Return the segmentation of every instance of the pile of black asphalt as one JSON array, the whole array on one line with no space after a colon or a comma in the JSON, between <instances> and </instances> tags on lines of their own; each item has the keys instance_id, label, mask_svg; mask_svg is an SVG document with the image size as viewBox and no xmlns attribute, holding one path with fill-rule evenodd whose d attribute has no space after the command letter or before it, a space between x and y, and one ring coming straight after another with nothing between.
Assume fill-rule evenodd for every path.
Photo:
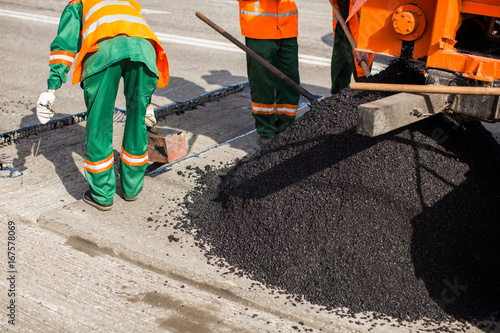
<instances>
[{"instance_id":1,"label":"pile of black asphalt","mask_svg":"<svg viewBox=\"0 0 500 333\"><path fill-rule=\"evenodd\" d=\"M182 227L195 233L201 247L206 248L211 263L225 265L267 286L292 295L297 302L303 300L323 306L325 310L344 314L339 308L348 308L348 314L371 312L403 321L430 320L445 323L458 320L477 322L498 318L499 302L500 169L499 146L478 122L466 122L445 116L435 116L376 138L365 137L356 133L356 109L359 104L385 97L384 93L346 90L321 101L257 153L225 168L199 170L198 186L185 199L186 211ZM418 71L399 61L390 65L388 69L369 79L375 82L424 84L424 78Z\"/></svg>"}]
</instances>

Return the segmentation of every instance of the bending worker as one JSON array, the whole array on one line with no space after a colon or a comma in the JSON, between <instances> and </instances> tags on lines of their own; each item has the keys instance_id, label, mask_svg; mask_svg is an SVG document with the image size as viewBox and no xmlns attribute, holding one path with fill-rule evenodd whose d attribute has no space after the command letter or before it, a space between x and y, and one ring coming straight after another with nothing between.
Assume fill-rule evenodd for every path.
<instances>
[{"instance_id":1,"label":"bending worker","mask_svg":"<svg viewBox=\"0 0 500 333\"><path fill-rule=\"evenodd\" d=\"M245 36L246 45L298 84L300 84L298 58L298 11L294 0L239 0L241 34ZM247 55L247 72L251 90L252 112L261 144L265 144L278 134L287 128L295 119L300 95L296 91L253 58Z\"/></svg>"},{"instance_id":2,"label":"bending worker","mask_svg":"<svg viewBox=\"0 0 500 333\"><path fill-rule=\"evenodd\" d=\"M84 156L84 172L89 184L89 190L84 195L85 202L101 210L111 209L116 188L112 140L113 132L113 113L120 79L123 77L127 114L122 144L119 170L124 199L130 201L136 199L144 184L144 176L148 161L147 145L148 141L145 119L147 106L156 87L165 87L168 83L169 77L167 56L155 35L140 13L140 5L132 0L105 1L101 0L73 0L63 9L57 35L50 47L50 72L48 80L48 91L41 94L37 104L37 115L41 123L46 123L53 115L51 108L55 98L55 92L67 79L67 73L75 61L73 84L79 83L83 89L85 102L87 109L87 119L85 139L86 145Z\"/></svg>"},{"instance_id":3,"label":"bending worker","mask_svg":"<svg viewBox=\"0 0 500 333\"><path fill-rule=\"evenodd\" d=\"M354 52L348 39L340 24L334 18L333 22L334 42L331 65L331 80L332 82L331 93L334 94L348 86L351 81L352 75L356 81L365 75L359 63L362 58L370 69L375 55L364 52L360 52L360 59L355 61ZM359 18L358 13L351 13L355 0L330 0L330 3L338 8L350 31L357 44L359 32Z\"/></svg>"}]
</instances>

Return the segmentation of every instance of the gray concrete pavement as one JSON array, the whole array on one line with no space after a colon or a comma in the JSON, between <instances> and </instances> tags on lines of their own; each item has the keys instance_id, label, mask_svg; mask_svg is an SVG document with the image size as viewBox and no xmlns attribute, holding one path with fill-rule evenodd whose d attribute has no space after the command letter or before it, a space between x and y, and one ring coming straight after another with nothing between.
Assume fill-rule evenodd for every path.
<instances>
[{"instance_id":1,"label":"gray concrete pavement","mask_svg":"<svg viewBox=\"0 0 500 333\"><path fill-rule=\"evenodd\" d=\"M5 332L183 332L261 332L291 331L291 327L297 325L297 320L289 319L277 313L271 313L251 304L229 296L221 289L211 288L205 283L198 283L174 274L162 272L140 259L140 264L118 257L112 248L99 248L86 239L58 234L41 228L36 225L9 218L0 218L3 226L9 221L16 221L19 248L17 284L18 292L16 299L17 312L14 327L4 320L0 321L0 331ZM6 290L5 278L1 280L0 289Z\"/></svg>"},{"instance_id":2,"label":"gray concrete pavement","mask_svg":"<svg viewBox=\"0 0 500 333\"><path fill-rule=\"evenodd\" d=\"M0 324L1 332L306 332L368 332L372 323L339 317L312 304L294 304L286 297L249 279L208 264L203 252L196 246L193 237L175 228L175 218L181 213L178 203L193 186L196 178L188 170L195 167L220 166L253 153L259 148L246 95L237 94L179 116L173 115L161 120L159 124L185 131L190 158L167 168L161 173L146 177L144 190L137 202L125 202L118 191L112 212L100 212L82 202L81 198L88 185L83 175L84 123L26 138L0 149L0 156L15 163L16 169L0 170L0 242L1 252L0 305L4 310ZM146 18L158 33L184 37L182 44L171 39L164 43L170 61L172 78L170 86L156 92L152 103L161 106L195 97L205 92L246 80L245 58L241 53L185 44L186 38L224 42L223 38L195 17L193 12L200 11L240 39L235 1L141 0ZM49 0L40 5L39 1L29 0L23 2L0 0L0 10L24 13L25 17L0 16L1 41L9 48L0 48L3 63L0 67L0 133L37 123L33 107L40 92L45 89L49 45L58 27L52 20L57 19L67 0ZM331 16L328 2L323 0L298 0L301 28L300 53L325 59L330 57ZM301 62L301 72L303 85L314 94L328 95L329 66ZM68 83L57 94L56 109L60 116L85 111L81 89ZM395 322L393 326L381 326L369 332L416 332L421 328L418 323L403 327ZM114 145L119 150L123 128L122 118L116 115ZM15 302L15 326L8 324L8 306L13 298ZM15 275L15 296L9 296L10 275ZM8 256L9 236L14 237L13 261ZM217 145L242 135L243 137L225 145ZM26 15L40 15L35 19L26 19ZM124 108L121 96L116 106Z\"/></svg>"}]
</instances>

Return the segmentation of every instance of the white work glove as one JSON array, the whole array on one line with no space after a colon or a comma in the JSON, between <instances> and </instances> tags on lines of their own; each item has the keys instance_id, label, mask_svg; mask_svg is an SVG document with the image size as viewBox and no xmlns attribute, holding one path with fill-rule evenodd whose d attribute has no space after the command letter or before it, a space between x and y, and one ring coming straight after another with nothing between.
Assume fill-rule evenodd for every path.
<instances>
[{"instance_id":1,"label":"white work glove","mask_svg":"<svg viewBox=\"0 0 500 333\"><path fill-rule=\"evenodd\" d=\"M36 113L38 119L41 124L45 124L54 116L54 112L52 109L55 99L56 98L54 94L49 92L42 92L37 102Z\"/></svg>"},{"instance_id":2,"label":"white work glove","mask_svg":"<svg viewBox=\"0 0 500 333\"><path fill-rule=\"evenodd\" d=\"M155 111L153 106L152 105L148 105L146 112L145 122L147 127L153 127L155 126L157 122L155 116Z\"/></svg>"}]
</instances>

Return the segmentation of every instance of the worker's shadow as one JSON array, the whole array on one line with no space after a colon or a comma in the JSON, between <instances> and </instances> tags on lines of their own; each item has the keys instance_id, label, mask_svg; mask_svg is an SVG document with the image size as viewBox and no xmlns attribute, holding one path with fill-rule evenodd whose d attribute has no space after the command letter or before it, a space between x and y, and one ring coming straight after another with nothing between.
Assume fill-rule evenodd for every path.
<instances>
[{"instance_id":1,"label":"worker's shadow","mask_svg":"<svg viewBox=\"0 0 500 333\"><path fill-rule=\"evenodd\" d=\"M168 98L176 103L184 101L206 93L206 90L202 87L181 77L170 76L169 82L167 86L163 88L157 88L154 93L154 95ZM159 108L165 105L155 105L155 108Z\"/></svg>"},{"instance_id":2,"label":"worker's shadow","mask_svg":"<svg viewBox=\"0 0 500 333\"><path fill-rule=\"evenodd\" d=\"M321 38L322 42L331 47L333 47L334 43L334 37L333 32L325 35Z\"/></svg>"},{"instance_id":3,"label":"worker's shadow","mask_svg":"<svg viewBox=\"0 0 500 333\"><path fill-rule=\"evenodd\" d=\"M17 157L13 162L15 168L21 171L37 167L36 159L43 157L52 163L54 170L48 168L46 172L55 172L68 193L76 200L82 199L84 193L88 188L88 182L83 173L83 159L85 148L85 127L80 124L72 125L45 132L23 139L16 143L18 152ZM122 192L118 174L118 166L120 153L114 149L115 166L114 166L117 182L117 193ZM27 126L27 124L32 124L33 120L31 116L27 116L21 123L21 127ZM114 122L123 122L124 118L115 112L114 118ZM31 155L35 159L27 167L26 162ZM40 176L42 180L45 176Z\"/></svg>"},{"instance_id":4,"label":"worker's shadow","mask_svg":"<svg viewBox=\"0 0 500 333\"><path fill-rule=\"evenodd\" d=\"M24 139L19 140L16 144L18 152L13 162L14 167L22 171L32 168L37 168L37 159L44 158L52 163L54 170L47 169L46 173L55 171L68 193L74 198L78 200L82 198L83 193L88 186L88 184L82 172L83 164L78 166L75 160L79 160L83 161L83 157L85 146L84 140L85 134L85 127L79 124L74 125L41 133ZM21 122L20 127L22 128L33 124L33 116L25 116ZM27 165L27 158L33 155L33 161ZM31 110L35 113L35 107Z\"/></svg>"},{"instance_id":5,"label":"worker's shadow","mask_svg":"<svg viewBox=\"0 0 500 333\"><path fill-rule=\"evenodd\" d=\"M229 86L233 84L242 82L247 81L247 78L243 76L236 76L232 75L229 71L225 70L211 70L209 75L205 75L201 77L209 84L214 85L219 85L220 87L224 87Z\"/></svg>"},{"instance_id":6,"label":"worker's shadow","mask_svg":"<svg viewBox=\"0 0 500 333\"><path fill-rule=\"evenodd\" d=\"M208 92L207 90L193 82L187 80L181 77L171 76L167 87L163 88L157 88L153 94L157 96L165 97L175 102L181 102L195 98ZM247 81L246 77L232 75L228 70L212 70L209 75L201 76L208 84L219 86L221 88L242 82ZM155 105L155 107L161 107L163 106Z\"/></svg>"}]
</instances>

